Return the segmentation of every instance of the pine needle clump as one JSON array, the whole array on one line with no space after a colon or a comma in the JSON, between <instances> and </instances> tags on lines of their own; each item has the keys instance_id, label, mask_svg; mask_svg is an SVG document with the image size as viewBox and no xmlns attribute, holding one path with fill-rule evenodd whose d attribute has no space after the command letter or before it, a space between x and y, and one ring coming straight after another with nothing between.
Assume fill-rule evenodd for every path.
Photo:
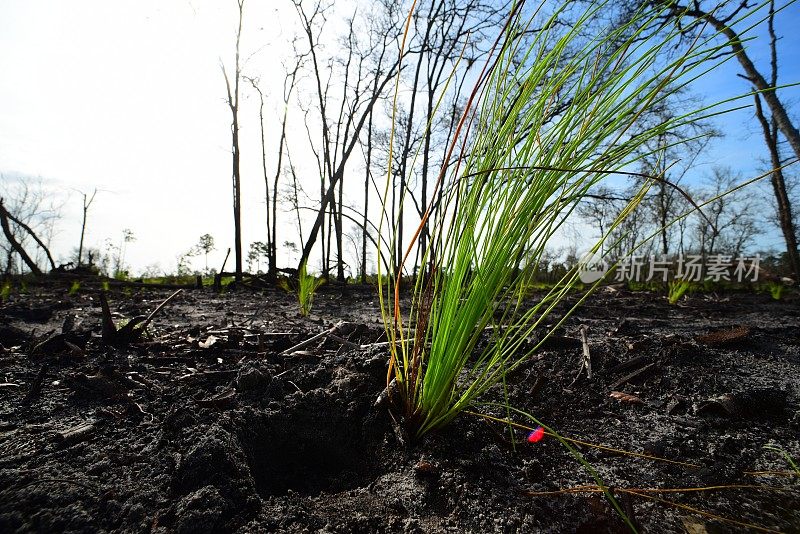
<instances>
[{"instance_id":1,"label":"pine needle clump","mask_svg":"<svg viewBox=\"0 0 800 534\"><path fill-rule=\"evenodd\" d=\"M412 242L424 231L432 237L423 257L426 268L415 284L410 308L400 307L402 264L388 275L394 285L380 284L381 306L391 350L388 378L395 414L411 437L419 437L450 422L518 366L538 347L527 342L557 305L572 291L579 273L573 269L537 302L523 302L546 246L589 190L610 176L636 174L629 171L647 152L648 143L674 128L720 111L710 108L655 122L650 112L691 81L724 60L719 36L695 39L681 56L668 53L685 38L681 28L704 23L687 19L684 25L658 26L669 5L648 2L613 23L600 23L614 5L608 2L582 3L580 13L574 3L528 5L517 1L474 86L451 141L434 191L443 195L435 219L426 211ZM641 188L602 238L606 238L641 201L650 186L664 177L641 177ZM488 335L489 343L477 343ZM554 10L544 17L545 8Z\"/></svg>"}]
</instances>

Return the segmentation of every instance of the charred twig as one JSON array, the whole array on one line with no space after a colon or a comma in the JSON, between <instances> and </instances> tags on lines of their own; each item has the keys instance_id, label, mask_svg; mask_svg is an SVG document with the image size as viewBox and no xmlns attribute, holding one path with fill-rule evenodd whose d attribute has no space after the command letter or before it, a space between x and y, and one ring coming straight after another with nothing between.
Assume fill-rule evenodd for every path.
<instances>
[{"instance_id":1,"label":"charred twig","mask_svg":"<svg viewBox=\"0 0 800 534\"><path fill-rule=\"evenodd\" d=\"M297 366L293 366L295 367L291 367L274 376L273 378L279 378L287 374L293 370L297 368Z\"/></svg>"},{"instance_id":2,"label":"charred twig","mask_svg":"<svg viewBox=\"0 0 800 534\"><path fill-rule=\"evenodd\" d=\"M377 348L382 347L386 347L392 345L400 345L405 343L414 344L414 338L407 338L403 340L378 342L362 345L359 346L360 349Z\"/></svg>"},{"instance_id":3,"label":"charred twig","mask_svg":"<svg viewBox=\"0 0 800 534\"><path fill-rule=\"evenodd\" d=\"M529 397L532 400L536 400L547 380L547 378L543 375L539 375L530 390Z\"/></svg>"},{"instance_id":4,"label":"charred twig","mask_svg":"<svg viewBox=\"0 0 800 534\"><path fill-rule=\"evenodd\" d=\"M627 361L620 363L607 371L612 374L619 372L638 366L638 365L647 362L650 358L649 354L641 356L635 357Z\"/></svg>"},{"instance_id":5,"label":"charred twig","mask_svg":"<svg viewBox=\"0 0 800 534\"><path fill-rule=\"evenodd\" d=\"M582 348L581 364L574 380L565 388L568 392L579 379L584 370L586 370L587 379L592 379L591 362L591 358L588 343L586 337L586 325L581 325L580 329Z\"/></svg>"},{"instance_id":6,"label":"charred twig","mask_svg":"<svg viewBox=\"0 0 800 534\"><path fill-rule=\"evenodd\" d=\"M182 376L178 377L178 380L183 380L197 378L207 378L212 379L216 378L223 379L231 377L235 375L237 371L231 370L227 370L223 371L211 371L191 372Z\"/></svg>"},{"instance_id":7,"label":"charred twig","mask_svg":"<svg viewBox=\"0 0 800 534\"><path fill-rule=\"evenodd\" d=\"M157 306L145 319L140 327L142 331L146 328L156 315L172 300L179 294L184 290L182 289L178 289L174 292Z\"/></svg>"},{"instance_id":8,"label":"charred twig","mask_svg":"<svg viewBox=\"0 0 800 534\"><path fill-rule=\"evenodd\" d=\"M347 347L359 349L361 348L361 345L355 343L333 333L328 333L327 337L336 341Z\"/></svg>"},{"instance_id":9,"label":"charred twig","mask_svg":"<svg viewBox=\"0 0 800 534\"><path fill-rule=\"evenodd\" d=\"M306 340L291 347L280 353L280 355L287 356L301 350L306 347L323 338L330 337L343 344L349 346L353 346L357 348L361 348L361 346L343 338L335 334L346 324L344 321L340 321L329 329L313 336Z\"/></svg>"},{"instance_id":10,"label":"charred twig","mask_svg":"<svg viewBox=\"0 0 800 534\"><path fill-rule=\"evenodd\" d=\"M580 329L579 329L581 337L582 346L583 354L583 364L586 369L587 378L591 380L592 376L591 356L588 342L586 336L586 332L587 328L585 325L581 325Z\"/></svg>"},{"instance_id":11,"label":"charred twig","mask_svg":"<svg viewBox=\"0 0 800 534\"><path fill-rule=\"evenodd\" d=\"M226 410L236 406L236 391L232 389L227 390L222 392L207 399L194 398L195 402L200 406L220 410Z\"/></svg>"},{"instance_id":12,"label":"charred twig","mask_svg":"<svg viewBox=\"0 0 800 534\"><path fill-rule=\"evenodd\" d=\"M94 432L95 428L94 422L86 421L60 432L55 435L58 442L64 445L69 446L89 439Z\"/></svg>"},{"instance_id":13,"label":"charred twig","mask_svg":"<svg viewBox=\"0 0 800 534\"><path fill-rule=\"evenodd\" d=\"M646 373L650 372L657 363L653 362L627 375L616 382L610 386L612 390L615 390L626 383L635 379Z\"/></svg>"}]
</instances>

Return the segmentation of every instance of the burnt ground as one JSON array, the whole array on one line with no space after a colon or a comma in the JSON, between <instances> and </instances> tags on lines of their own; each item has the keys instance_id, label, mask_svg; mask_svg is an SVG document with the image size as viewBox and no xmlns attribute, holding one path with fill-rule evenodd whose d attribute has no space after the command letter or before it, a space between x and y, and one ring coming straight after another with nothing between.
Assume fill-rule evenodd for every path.
<instances>
[{"instance_id":1,"label":"burnt ground","mask_svg":"<svg viewBox=\"0 0 800 534\"><path fill-rule=\"evenodd\" d=\"M533 495L596 482L553 436L531 445L521 429L511 438L506 427L467 414L413 445L400 444L385 407L373 405L386 384L386 347L355 348L328 337L286 356L279 353L343 320L339 336L361 346L381 341L383 332L373 288L323 286L310 319L299 317L293 298L277 290L228 292L219 296L209 290L186 291L167 304L151 323L145 338L116 348L103 341L98 293L87 288L68 296L68 283L49 283L12 296L0 313L0 532L228 532L622 532L626 530L603 496L593 492ZM747 532L743 523L781 532L800 532L800 482L779 453L762 448L772 442L800 459L800 307L794 295L778 301L754 294L694 296L673 307L658 295L607 289L592 297L532 359L508 377L511 404L530 413L565 436L679 462L672 463L577 445L643 532ZM151 311L171 293L165 290L133 289L108 295L116 325ZM582 358L581 327L587 332L594 376L575 379ZM623 490L732 486L711 491L631 495ZM484 406L481 411L503 417L504 411ZM502 401L500 388L486 400Z\"/></svg>"}]
</instances>

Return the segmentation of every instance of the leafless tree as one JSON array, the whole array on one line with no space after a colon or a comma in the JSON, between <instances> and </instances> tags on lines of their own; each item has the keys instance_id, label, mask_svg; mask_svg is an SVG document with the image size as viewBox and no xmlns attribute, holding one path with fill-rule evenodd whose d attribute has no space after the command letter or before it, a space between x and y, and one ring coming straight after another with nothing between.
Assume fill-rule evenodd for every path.
<instances>
[{"instance_id":1,"label":"leafless tree","mask_svg":"<svg viewBox=\"0 0 800 534\"><path fill-rule=\"evenodd\" d=\"M98 189L95 189L90 197L85 193L81 193L83 197L82 221L80 238L77 259L77 267L82 266L82 259L86 226L87 220L88 210L95 198Z\"/></svg>"},{"instance_id":2,"label":"leafless tree","mask_svg":"<svg viewBox=\"0 0 800 534\"><path fill-rule=\"evenodd\" d=\"M259 85L259 79L245 76L244 79L248 81L257 93L259 98L259 115L260 137L262 157L262 165L263 177L265 184L266 226L267 241L266 245L262 242L257 242L262 249L266 248L267 251L271 251L272 232L271 229L272 221L271 217L270 186L267 168L264 117L264 95ZM253 245L252 243L248 255L248 265L252 265ZM284 137L285 136L281 135L281 149Z\"/></svg>"},{"instance_id":3,"label":"leafless tree","mask_svg":"<svg viewBox=\"0 0 800 534\"><path fill-rule=\"evenodd\" d=\"M673 252L674 240L673 235L678 228L673 225L687 210L687 203L691 205L690 197L684 188L683 181L695 167L697 161L712 139L720 137L719 133L705 120L693 120L662 132L644 144L641 150L643 155L640 161L640 169L643 174L650 177L652 185L640 208L648 212L648 222L653 225L652 231L658 234L658 248L660 253L665 256ZM699 107L700 103L685 90L679 90L664 99L640 119L655 124L664 124L688 111L692 107Z\"/></svg>"},{"instance_id":4,"label":"leafless tree","mask_svg":"<svg viewBox=\"0 0 800 534\"><path fill-rule=\"evenodd\" d=\"M287 137L287 122L292 97L297 81L298 74L305 60L306 54L299 54L294 46L295 52L294 56L295 60L294 64L286 73L283 86L283 108L275 174L271 187L268 179L267 170L263 112L264 96L258 85L258 81L252 78L247 78L258 93L260 101L259 115L261 130L262 164L266 192L265 197L267 208L267 239L264 252L268 260L268 268L267 277L274 280L277 275L277 209L279 180L283 170L283 159Z\"/></svg>"},{"instance_id":5,"label":"leafless tree","mask_svg":"<svg viewBox=\"0 0 800 534\"><path fill-rule=\"evenodd\" d=\"M627 199L622 199L619 195L614 193L609 187L603 186L599 186L592 192L591 196L586 197L577 207L577 214L591 226L593 231L597 231L597 238L600 239L605 235L613 221L627 202ZM601 243L601 255L605 253L604 243Z\"/></svg>"},{"instance_id":6,"label":"leafless tree","mask_svg":"<svg viewBox=\"0 0 800 534\"><path fill-rule=\"evenodd\" d=\"M115 277L126 277L128 273L126 266L125 259L127 248L127 244L137 240L132 230L126 228L122 230L119 244L115 245L109 239L107 246L108 250L113 252L113 270L112 275Z\"/></svg>"},{"instance_id":7,"label":"leafless tree","mask_svg":"<svg viewBox=\"0 0 800 534\"><path fill-rule=\"evenodd\" d=\"M41 253L51 269L55 269L56 265L49 250L49 242L54 223L58 218L58 207L53 204L44 191L40 181L38 185L26 179L12 181L0 176L0 223L4 240L0 240L0 246L6 255L4 273L9 274L21 271L21 266L15 265L15 258L19 258L32 273L41 273L40 258ZM29 251L30 240L34 243L34 252Z\"/></svg>"},{"instance_id":8,"label":"leafless tree","mask_svg":"<svg viewBox=\"0 0 800 534\"><path fill-rule=\"evenodd\" d=\"M431 169L443 164L444 151L454 121L445 111L458 105L468 72L487 52L486 42L501 25L510 3L481 0L422 0L413 12L413 34L410 49L410 63L413 68L406 83L409 96L408 105L395 121L397 134L394 167L397 181L396 190L406 193L421 218L430 205L429 188ZM398 225L396 231L396 250L392 251L396 263L405 254L404 233L404 205L399 203L392 207ZM427 227L423 227L418 239L417 263L424 257L429 235ZM437 101L443 96L444 109L436 109ZM446 95L442 94L449 81L449 88Z\"/></svg>"},{"instance_id":9,"label":"leafless tree","mask_svg":"<svg viewBox=\"0 0 800 534\"><path fill-rule=\"evenodd\" d=\"M348 28L345 38L344 56L324 58L321 44L323 29L330 4L323 4L321 0L315 0L309 8L303 0L293 0L303 33L307 41L311 74L314 82L313 90L321 127L321 138L316 144L321 160L321 190L320 207L303 247L299 264L305 263L327 218L336 227L337 265L337 279L344 280L341 203L343 195L342 183L347 165L354 150L359 143L362 130L375 104L384 94L385 89L395 76L401 62L397 54L397 43L402 27L399 6L390 0L383 0L373 5L371 17L359 18L356 13L346 21Z\"/></svg>"},{"instance_id":10,"label":"leafless tree","mask_svg":"<svg viewBox=\"0 0 800 534\"><path fill-rule=\"evenodd\" d=\"M754 215L755 209L755 199L741 190L733 191L742 179L727 168L715 167L709 180L709 186L698 194L706 201L717 198L704 208L705 217L693 216L696 223L695 230L698 241L694 247L705 256L720 253L740 254L752 240L761 231Z\"/></svg>"},{"instance_id":11,"label":"leafless tree","mask_svg":"<svg viewBox=\"0 0 800 534\"><path fill-rule=\"evenodd\" d=\"M0 199L0 224L10 249L8 256L9 260L7 264L7 273L11 268L11 258L14 253L18 254L27 267L35 274L42 274L42 271L29 255L21 244L17 240L11 228L10 221L14 220L13 217L4 206L2 197Z\"/></svg>"},{"instance_id":12,"label":"leafless tree","mask_svg":"<svg viewBox=\"0 0 800 534\"><path fill-rule=\"evenodd\" d=\"M241 185L239 131L239 89L241 76L240 59L240 44L242 29L244 0L236 0L238 8L238 27L236 35L235 54L235 68L233 84L233 89L224 64L220 60L220 66L225 80L227 95L227 101L232 117L231 131L232 137L232 174L235 262L235 279L240 282L242 278L242 250L241 227Z\"/></svg>"},{"instance_id":13,"label":"leafless tree","mask_svg":"<svg viewBox=\"0 0 800 534\"><path fill-rule=\"evenodd\" d=\"M777 129L785 136L797 158L800 158L800 132L791 120L785 107L778 95L775 83L768 82L753 62L739 34L732 26L740 14L753 6L746 0L731 2L725 0L712 3L706 7L698 0L685 4L674 2L667 3L662 0L654 0L658 4L663 3L667 6L671 22L678 24L687 35L703 31L707 26L728 40L726 45L736 58L744 72L741 76L750 82L769 108ZM686 24L686 18L696 19L697 24ZM722 13L727 8L727 13Z\"/></svg>"},{"instance_id":14,"label":"leafless tree","mask_svg":"<svg viewBox=\"0 0 800 534\"><path fill-rule=\"evenodd\" d=\"M765 115L761 101L765 96L757 93L753 95L755 100L755 114L762 128L763 134L770 156L770 164L772 168L771 182L776 202L776 209L779 226L782 232L787 249L787 254L794 277L795 283L800 283L800 254L798 248L796 228L794 222L792 204L789 196L783 171L783 161L780 154L778 121L773 111L769 121ZM771 1L768 22L768 30L770 37L771 67L770 84L773 88L777 86L778 69L777 48L777 38L774 27L774 1Z\"/></svg>"}]
</instances>

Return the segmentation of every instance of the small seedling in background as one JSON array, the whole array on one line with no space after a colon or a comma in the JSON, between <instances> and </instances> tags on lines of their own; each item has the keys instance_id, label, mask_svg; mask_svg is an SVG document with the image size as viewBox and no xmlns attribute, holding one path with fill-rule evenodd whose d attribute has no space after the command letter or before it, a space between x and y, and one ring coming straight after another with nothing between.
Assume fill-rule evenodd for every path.
<instances>
[{"instance_id":1,"label":"small seedling in background","mask_svg":"<svg viewBox=\"0 0 800 534\"><path fill-rule=\"evenodd\" d=\"M108 292L110 289L110 285L108 281L104 280L101 285L103 291Z\"/></svg>"},{"instance_id":2,"label":"small seedling in background","mask_svg":"<svg viewBox=\"0 0 800 534\"><path fill-rule=\"evenodd\" d=\"M0 302L5 302L9 299L11 292L11 282L7 281L3 283L2 288L0 288Z\"/></svg>"},{"instance_id":3,"label":"small seedling in background","mask_svg":"<svg viewBox=\"0 0 800 534\"><path fill-rule=\"evenodd\" d=\"M76 294L79 290L81 286L79 282L76 280L77 281L73 281L68 292L68 295L72 296Z\"/></svg>"},{"instance_id":4,"label":"small seedling in background","mask_svg":"<svg viewBox=\"0 0 800 534\"><path fill-rule=\"evenodd\" d=\"M684 295L689 289L691 285L690 281L682 280L674 280L669 282L668 291L668 302L673 305L677 303Z\"/></svg>"},{"instance_id":5,"label":"small seedling in background","mask_svg":"<svg viewBox=\"0 0 800 534\"><path fill-rule=\"evenodd\" d=\"M316 277L307 273L306 262L300 268L298 274L298 287L297 294L300 306L300 311L301 315L306 316L310 313L313 303L314 294L319 287L324 283L324 279Z\"/></svg>"},{"instance_id":6,"label":"small seedling in background","mask_svg":"<svg viewBox=\"0 0 800 534\"><path fill-rule=\"evenodd\" d=\"M784 284L780 282L768 282L768 289L770 294L774 300L780 300L784 294L785 288Z\"/></svg>"},{"instance_id":7,"label":"small seedling in background","mask_svg":"<svg viewBox=\"0 0 800 534\"><path fill-rule=\"evenodd\" d=\"M303 263L298 272L298 277L296 281L291 281L287 278L282 278L278 280L278 286L290 293L296 293L300 307L300 312L302 316L307 316L310 312L313 304L314 292L326 281L322 278L318 278L313 275L308 274L306 263Z\"/></svg>"}]
</instances>

